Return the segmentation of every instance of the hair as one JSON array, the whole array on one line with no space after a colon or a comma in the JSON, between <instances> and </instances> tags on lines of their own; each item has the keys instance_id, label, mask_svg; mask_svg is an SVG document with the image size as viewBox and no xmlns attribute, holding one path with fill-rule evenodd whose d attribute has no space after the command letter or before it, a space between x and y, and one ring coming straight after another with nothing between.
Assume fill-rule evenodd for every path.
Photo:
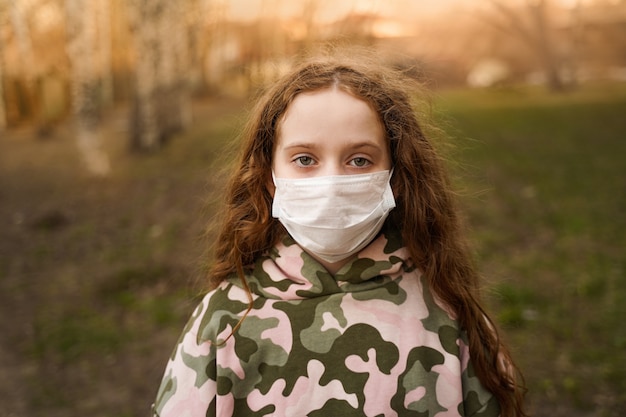
<instances>
[{"instance_id":1,"label":"hair","mask_svg":"<svg viewBox=\"0 0 626 417\"><path fill-rule=\"evenodd\" d=\"M427 138L417 118L407 87L413 83L399 71L368 59L324 57L305 61L269 88L258 101L242 134L242 148L228 187L221 229L214 247L215 261L209 277L212 288L228 277L238 274L250 296L243 272L251 269L256 258L271 248L286 233L279 221L271 216L272 197L270 193L272 158L279 126L288 106L298 94L336 87L368 103L378 115L388 141L394 173L391 182L397 204L387 220L401 232L403 240L414 262L423 273L431 290L457 317L467 334L474 371L484 385L499 401L502 416L524 416L523 396L525 392L522 375L501 340L497 328L480 303L479 277L461 231L461 223L442 158Z\"/></svg>"}]
</instances>

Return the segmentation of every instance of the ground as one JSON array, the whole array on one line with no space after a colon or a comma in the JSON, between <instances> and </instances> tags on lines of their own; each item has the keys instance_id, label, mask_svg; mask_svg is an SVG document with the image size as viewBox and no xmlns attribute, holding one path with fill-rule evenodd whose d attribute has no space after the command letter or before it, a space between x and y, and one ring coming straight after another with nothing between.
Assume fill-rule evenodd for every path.
<instances>
[{"instance_id":1,"label":"ground","mask_svg":"<svg viewBox=\"0 0 626 417\"><path fill-rule=\"evenodd\" d=\"M160 152L149 155L130 154L127 150L127 113L124 107L107 112L103 124L102 140L112 162L112 174L106 178L91 177L82 164L69 122L63 123L46 136L38 135L34 127L24 126L0 134L0 253L0 380L1 416L67 416L71 415L132 416L147 415L168 356L183 325L204 285L205 232L218 174L212 170L216 160L223 158L223 150L202 137L207 131L217 135L234 137L232 117L226 118L238 104L223 102L195 104L195 123L191 130L172 139Z\"/></svg>"}]
</instances>

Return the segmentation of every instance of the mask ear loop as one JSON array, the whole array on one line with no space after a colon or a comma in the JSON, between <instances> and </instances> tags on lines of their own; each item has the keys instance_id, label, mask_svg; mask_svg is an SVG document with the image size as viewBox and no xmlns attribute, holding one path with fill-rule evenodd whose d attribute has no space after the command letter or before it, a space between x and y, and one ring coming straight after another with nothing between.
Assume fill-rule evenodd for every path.
<instances>
[{"instance_id":1,"label":"mask ear loop","mask_svg":"<svg viewBox=\"0 0 626 417\"><path fill-rule=\"evenodd\" d=\"M395 167L392 167L389 171L389 175L385 191L383 195L383 206L388 210L392 209L396 207L395 197L393 193L393 189L391 187L391 180Z\"/></svg>"}]
</instances>

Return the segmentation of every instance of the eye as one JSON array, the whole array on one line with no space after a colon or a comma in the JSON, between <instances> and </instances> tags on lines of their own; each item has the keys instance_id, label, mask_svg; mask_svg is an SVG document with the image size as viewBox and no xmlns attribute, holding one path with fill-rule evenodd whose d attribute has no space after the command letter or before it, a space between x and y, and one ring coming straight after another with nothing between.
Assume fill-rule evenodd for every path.
<instances>
[{"instance_id":1,"label":"eye","mask_svg":"<svg viewBox=\"0 0 626 417\"><path fill-rule=\"evenodd\" d=\"M357 158L353 158L350 162L350 164L356 167L365 167L371 164L371 162L367 159L363 157L355 157Z\"/></svg>"},{"instance_id":2,"label":"eye","mask_svg":"<svg viewBox=\"0 0 626 417\"><path fill-rule=\"evenodd\" d=\"M297 165L305 167L310 166L314 164L314 159L309 156L303 155L305 156L300 156L295 158L294 161Z\"/></svg>"}]
</instances>

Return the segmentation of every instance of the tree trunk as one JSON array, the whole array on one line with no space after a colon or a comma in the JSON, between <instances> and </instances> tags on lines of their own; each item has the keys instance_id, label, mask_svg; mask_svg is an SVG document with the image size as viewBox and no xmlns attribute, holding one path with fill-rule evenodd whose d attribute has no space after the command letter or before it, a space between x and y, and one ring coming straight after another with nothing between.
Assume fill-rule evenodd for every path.
<instances>
[{"instance_id":1,"label":"tree trunk","mask_svg":"<svg viewBox=\"0 0 626 417\"><path fill-rule=\"evenodd\" d=\"M547 88L551 91L559 92L564 90L564 84L560 72L560 60L553 44L552 39L548 25L546 13L546 5L544 0L540 0L535 4L529 6L533 20L535 24L537 33L535 40L535 46L544 70L546 77Z\"/></svg>"},{"instance_id":2,"label":"tree trunk","mask_svg":"<svg viewBox=\"0 0 626 417\"><path fill-rule=\"evenodd\" d=\"M21 115L33 118L38 117L36 94L36 71L38 67L32 44L29 28L24 18L24 13L20 2L16 1L9 1L9 12L14 34L20 54L20 69L25 81L25 88L24 101L26 104L26 109L25 114Z\"/></svg>"},{"instance_id":3,"label":"tree trunk","mask_svg":"<svg viewBox=\"0 0 626 417\"><path fill-rule=\"evenodd\" d=\"M104 106L110 106L113 102L113 87L112 64L112 47L111 24L111 0L97 0L97 23L99 34L99 44L101 76L101 101Z\"/></svg>"},{"instance_id":4,"label":"tree trunk","mask_svg":"<svg viewBox=\"0 0 626 417\"><path fill-rule=\"evenodd\" d=\"M3 52L4 50L2 41L2 37L0 37L0 132L6 130L8 124L7 115L6 104L4 94L4 56ZM2 22L0 19L0 24Z\"/></svg>"},{"instance_id":5,"label":"tree trunk","mask_svg":"<svg viewBox=\"0 0 626 417\"><path fill-rule=\"evenodd\" d=\"M96 18L97 10L95 2L80 0L66 0L66 10L67 50L71 65L71 97L77 143L87 167L91 173L100 176L106 176L110 170L110 165L108 157L102 149L99 128L100 113L99 82L95 57L98 50L97 45Z\"/></svg>"},{"instance_id":6,"label":"tree trunk","mask_svg":"<svg viewBox=\"0 0 626 417\"><path fill-rule=\"evenodd\" d=\"M187 127L190 121L189 94L187 86L188 54L187 25L185 11L186 2L166 0L133 0L130 4L129 14L131 18L136 58L136 84L135 101L131 118L131 144L134 149L142 151L153 151L159 149L167 139L177 132Z\"/></svg>"}]
</instances>

